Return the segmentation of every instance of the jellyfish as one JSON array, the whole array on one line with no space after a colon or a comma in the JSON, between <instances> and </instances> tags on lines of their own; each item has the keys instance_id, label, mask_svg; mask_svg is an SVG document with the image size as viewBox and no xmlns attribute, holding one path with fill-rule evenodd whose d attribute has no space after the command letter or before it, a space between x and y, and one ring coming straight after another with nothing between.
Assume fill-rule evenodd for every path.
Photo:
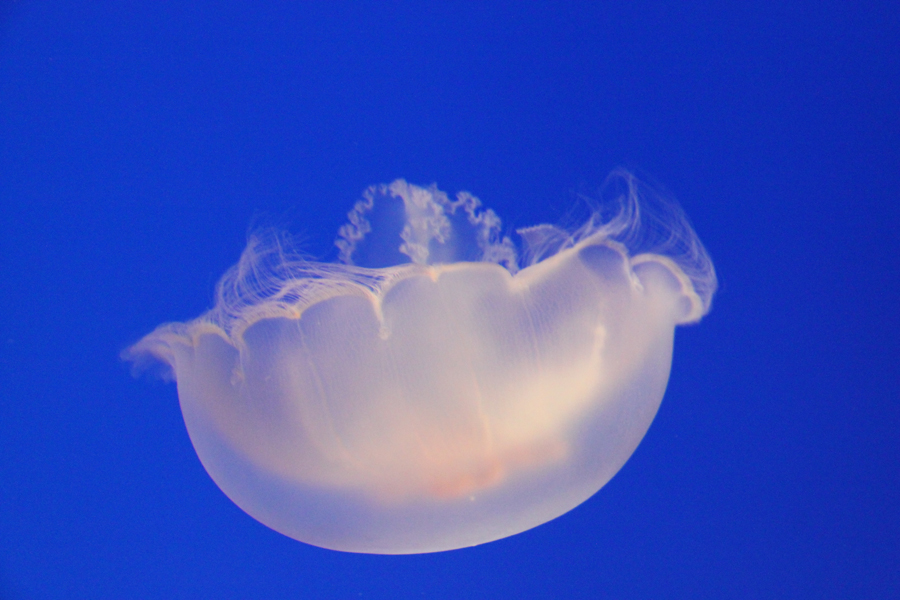
<instances>
[{"instance_id":1,"label":"jellyfish","mask_svg":"<svg viewBox=\"0 0 900 600\"><path fill-rule=\"evenodd\" d=\"M252 233L238 263L218 281L214 308L191 322L164 324L122 353L139 370L153 364L175 382L186 428L200 461L220 489L246 513L274 530L308 544L343 551L386 554L426 553L472 546L520 533L563 515L598 492L631 457L658 411L669 378L675 326L697 322L709 311L717 280L711 260L678 205L625 171L615 171L582 223L570 228L544 224L505 232L497 215L468 192L451 199L434 185L422 188L402 180L366 189L337 235L335 262L316 262L299 253L288 235L271 229Z\"/></svg>"}]
</instances>

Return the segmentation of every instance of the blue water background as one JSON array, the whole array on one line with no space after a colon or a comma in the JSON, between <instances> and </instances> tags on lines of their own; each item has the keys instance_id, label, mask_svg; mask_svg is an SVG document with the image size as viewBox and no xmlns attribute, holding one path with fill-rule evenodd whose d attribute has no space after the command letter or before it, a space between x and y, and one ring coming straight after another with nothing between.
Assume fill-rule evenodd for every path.
<instances>
[{"instance_id":1,"label":"blue water background","mask_svg":"<svg viewBox=\"0 0 900 600\"><path fill-rule=\"evenodd\" d=\"M0 4L0 597L18 599L329 598L900 598L900 317L900 11L893 2L206 2L19 1ZM297 233L312 256L333 257L333 236L365 186L398 178L476 194L512 228L563 219L581 193L591 194L618 165L647 172L679 199L715 262L722 283L711 314L698 326L679 329L668 395L645 440L620 473L591 500L548 525L474 549L407 557L352 555L306 546L263 527L231 503L202 470L183 427L174 385L133 379L117 354L161 322L193 318L210 306L215 281L238 257L252 222L279 223Z\"/></svg>"}]
</instances>

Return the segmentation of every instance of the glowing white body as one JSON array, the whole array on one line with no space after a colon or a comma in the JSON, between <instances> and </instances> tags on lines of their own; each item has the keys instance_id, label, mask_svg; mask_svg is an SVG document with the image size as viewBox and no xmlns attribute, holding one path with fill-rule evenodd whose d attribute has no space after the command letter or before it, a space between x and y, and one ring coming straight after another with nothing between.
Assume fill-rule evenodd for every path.
<instances>
[{"instance_id":1,"label":"glowing white body","mask_svg":"<svg viewBox=\"0 0 900 600\"><path fill-rule=\"evenodd\" d=\"M239 326L229 328L209 318L161 328L132 348L133 356L151 355L171 366L190 438L206 470L230 499L259 521L286 535L311 544L346 551L381 553L431 552L475 545L521 532L564 514L597 492L626 462L648 429L662 400L669 374L675 325L698 320L707 311L709 298L698 296L693 280L670 257L649 253L629 256L627 248L600 231L514 273L494 262L400 265L370 273L376 285L365 285L364 270L337 282L241 305Z\"/></svg>"}]
</instances>

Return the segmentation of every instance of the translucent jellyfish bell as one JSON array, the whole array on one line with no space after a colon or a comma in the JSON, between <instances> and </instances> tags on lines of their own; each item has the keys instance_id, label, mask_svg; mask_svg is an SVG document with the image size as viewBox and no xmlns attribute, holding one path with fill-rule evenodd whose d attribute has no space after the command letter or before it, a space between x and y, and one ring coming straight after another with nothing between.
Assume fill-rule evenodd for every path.
<instances>
[{"instance_id":1,"label":"translucent jellyfish bell","mask_svg":"<svg viewBox=\"0 0 900 600\"><path fill-rule=\"evenodd\" d=\"M163 325L124 353L139 366L156 361L174 377L187 429L203 466L226 495L250 515L279 532L306 543L344 551L395 554L433 552L475 545L519 533L562 515L593 495L618 471L635 450L658 410L669 377L675 325L696 322L709 310L716 283L713 265L681 211L625 172L615 172L607 186L608 197L574 232L546 224L519 230L520 246L502 234L499 218L468 193L451 200L434 187L422 188L401 181L368 189L338 234L339 264L312 263L292 251L284 236L269 232L252 237L238 264L218 283L215 308L191 323Z\"/></svg>"}]
</instances>

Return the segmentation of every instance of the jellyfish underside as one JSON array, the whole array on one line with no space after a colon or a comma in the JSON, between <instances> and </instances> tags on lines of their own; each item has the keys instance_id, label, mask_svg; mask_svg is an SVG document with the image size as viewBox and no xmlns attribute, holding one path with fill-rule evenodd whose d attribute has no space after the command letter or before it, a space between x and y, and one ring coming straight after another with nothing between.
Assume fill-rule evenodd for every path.
<instances>
[{"instance_id":1,"label":"jellyfish underside","mask_svg":"<svg viewBox=\"0 0 900 600\"><path fill-rule=\"evenodd\" d=\"M567 512L597 492L626 462L648 429L662 400L669 374L675 325L697 321L708 310L714 285L712 266L695 237L659 248L688 248L701 259L685 262L685 253L633 252L653 245L635 234L636 189L629 188L617 217L568 234L556 228L522 230L528 256L520 269L517 246L500 234L499 220L468 194L451 201L437 191L399 182L370 190L354 210L337 243L344 263L327 267L292 257L274 237L252 239L239 264L219 283L217 307L192 323L163 325L126 352L133 361L159 360L172 370L188 432L202 463L217 485L242 509L267 526L305 543L345 551L394 554L440 551L474 545L522 532ZM405 214L400 247L411 262L374 269L351 264L368 242L375 203L402 200ZM694 235L682 217L670 232ZM453 246L461 228L470 232L464 248ZM443 261L463 253L480 255L483 260Z\"/></svg>"}]
</instances>

